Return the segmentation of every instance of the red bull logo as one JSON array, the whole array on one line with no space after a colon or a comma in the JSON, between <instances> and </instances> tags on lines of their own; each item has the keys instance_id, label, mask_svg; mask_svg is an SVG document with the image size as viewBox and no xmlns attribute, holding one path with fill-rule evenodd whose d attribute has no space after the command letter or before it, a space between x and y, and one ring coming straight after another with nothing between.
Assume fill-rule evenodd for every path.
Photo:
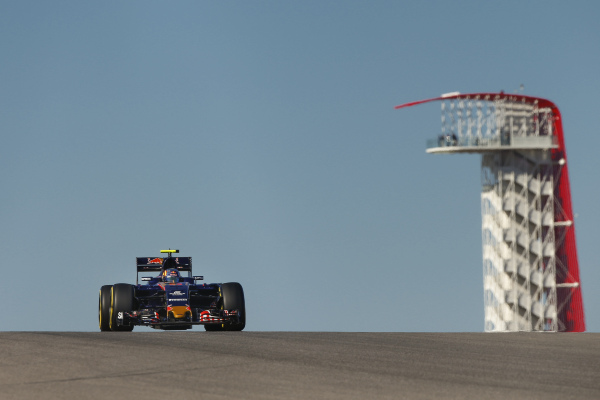
<instances>
[{"instance_id":1,"label":"red bull logo","mask_svg":"<svg viewBox=\"0 0 600 400\"><path fill-rule=\"evenodd\" d=\"M148 260L147 264L162 264L163 259L161 258L153 258L155 259L148 258Z\"/></svg>"}]
</instances>

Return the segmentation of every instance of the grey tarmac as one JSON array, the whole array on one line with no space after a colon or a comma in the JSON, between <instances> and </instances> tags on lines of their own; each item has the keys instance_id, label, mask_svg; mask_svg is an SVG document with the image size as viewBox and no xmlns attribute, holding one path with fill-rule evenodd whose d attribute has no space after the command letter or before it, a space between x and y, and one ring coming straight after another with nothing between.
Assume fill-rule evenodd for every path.
<instances>
[{"instance_id":1,"label":"grey tarmac","mask_svg":"<svg viewBox=\"0 0 600 400\"><path fill-rule=\"evenodd\" d=\"M600 399L600 334L528 333L351 333L325 332L205 332L196 330L183 332L12 332L0 332L0 398L7 399L380 399Z\"/></svg>"}]
</instances>

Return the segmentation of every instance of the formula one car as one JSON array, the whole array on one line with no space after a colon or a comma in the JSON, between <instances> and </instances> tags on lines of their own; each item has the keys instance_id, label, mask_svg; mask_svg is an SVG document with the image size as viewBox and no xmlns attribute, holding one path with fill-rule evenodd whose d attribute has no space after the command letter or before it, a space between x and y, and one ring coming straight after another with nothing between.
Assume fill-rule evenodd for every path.
<instances>
[{"instance_id":1,"label":"formula one car","mask_svg":"<svg viewBox=\"0 0 600 400\"><path fill-rule=\"evenodd\" d=\"M238 282L202 284L196 282L204 279L202 276L192 276L192 257L172 257L172 253L179 253L179 250L169 250L160 250L167 254L167 258L136 257L137 273L136 285L122 283L101 286L99 297L99 326L101 331L132 331L135 325L147 326L155 329L172 330L182 330L191 329L193 325L204 325L205 331L242 331L245 326L245 301L242 287ZM158 276L141 278L142 284L138 283L140 273L159 272ZM182 276L183 271L187 273L186 277Z\"/></svg>"}]
</instances>

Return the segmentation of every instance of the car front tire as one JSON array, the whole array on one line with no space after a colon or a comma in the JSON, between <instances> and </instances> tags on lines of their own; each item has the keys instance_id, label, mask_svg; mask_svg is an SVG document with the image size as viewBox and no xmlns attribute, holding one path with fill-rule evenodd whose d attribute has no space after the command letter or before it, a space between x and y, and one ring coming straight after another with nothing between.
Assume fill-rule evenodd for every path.
<instances>
[{"instance_id":1,"label":"car front tire","mask_svg":"<svg viewBox=\"0 0 600 400\"><path fill-rule=\"evenodd\" d=\"M241 331L245 328L246 320L245 300L242 286L238 282L222 283L221 290L221 294L223 298L223 309L227 310L231 310L235 309L239 310L240 314L238 323L226 324L224 326L224 330L229 331Z\"/></svg>"},{"instance_id":2,"label":"car front tire","mask_svg":"<svg viewBox=\"0 0 600 400\"><path fill-rule=\"evenodd\" d=\"M134 287L129 284L124 284L122 283L113 285L111 289L110 327L111 331L132 331L134 326L122 325L117 325L117 317L119 312L130 312L134 310Z\"/></svg>"},{"instance_id":3,"label":"car front tire","mask_svg":"<svg viewBox=\"0 0 600 400\"><path fill-rule=\"evenodd\" d=\"M245 299L242 286L236 282L222 283L220 290L222 298L222 309L229 310L237 309L240 313L239 322L230 324L208 324L204 325L205 331L242 331L245 327L246 322Z\"/></svg>"}]
</instances>

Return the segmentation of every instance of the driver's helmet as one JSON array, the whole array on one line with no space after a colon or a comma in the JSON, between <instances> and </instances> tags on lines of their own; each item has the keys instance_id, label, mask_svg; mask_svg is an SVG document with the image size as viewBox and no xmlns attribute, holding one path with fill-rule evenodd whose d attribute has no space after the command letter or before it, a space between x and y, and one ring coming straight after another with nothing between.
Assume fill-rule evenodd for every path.
<instances>
[{"instance_id":1,"label":"driver's helmet","mask_svg":"<svg viewBox=\"0 0 600 400\"><path fill-rule=\"evenodd\" d=\"M171 268L164 271L164 281L168 283L176 283L178 282L180 277L179 272L175 269Z\"/></svg>"}]
</instances>

